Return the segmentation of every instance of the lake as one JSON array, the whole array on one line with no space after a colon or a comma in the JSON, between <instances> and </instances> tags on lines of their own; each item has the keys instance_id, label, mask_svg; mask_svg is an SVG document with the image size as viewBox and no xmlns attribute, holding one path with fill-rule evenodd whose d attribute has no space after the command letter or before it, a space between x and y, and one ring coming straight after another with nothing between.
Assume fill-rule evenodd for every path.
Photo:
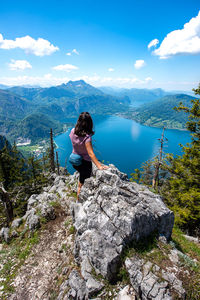
<instances>
[{"instance_id":1,"label":"lake","mask_svg":"<svg viewBox=\"0 0 200 300\"><path fill-rule=\"evenodd\" d=\"M130 175L136 168L140 168L141 164L157 155L158 155L160 147L159 138L161 138L162 130L163 129L144 126L132 120L122 118L114 116L109 116L103 117L93 117L95 133L93 137L93 146L95 154L99 160L104 160L105 165L111 163L130 176ZM186 143L191 141L190 134L186 131L166 129L165 132L165 137L169 140L164 143L164 153L171 153L181 155L182 152L179 144L185 145ZM59 156L59 161L61 166L67 166L68 171L72 173L75 171L71 165L67 160L72 150L71 141L69 137L70 129L68 131L58 136L54 139L58 147L56 150Z\"/></svg>"}]
</instances>

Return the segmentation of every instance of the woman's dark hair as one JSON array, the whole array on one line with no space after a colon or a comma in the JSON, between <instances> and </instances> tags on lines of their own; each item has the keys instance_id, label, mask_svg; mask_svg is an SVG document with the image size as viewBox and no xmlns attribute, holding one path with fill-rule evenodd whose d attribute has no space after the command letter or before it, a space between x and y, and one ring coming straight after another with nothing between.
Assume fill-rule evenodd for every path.
<instances>
[{"instance_id":1,"label":"woman's dark hair","mask_svg":"<svg viewBox=\"0 0 200 300\"><path fill-rule=\"evenodd\" d=\"M88 135L92 135L94 134L93 127L93 122L91 117L89 113L87 112L82 112L79 116L78 120L76 124L74 133L77 135L82 137Z\"/></svg>"}]
</instances>

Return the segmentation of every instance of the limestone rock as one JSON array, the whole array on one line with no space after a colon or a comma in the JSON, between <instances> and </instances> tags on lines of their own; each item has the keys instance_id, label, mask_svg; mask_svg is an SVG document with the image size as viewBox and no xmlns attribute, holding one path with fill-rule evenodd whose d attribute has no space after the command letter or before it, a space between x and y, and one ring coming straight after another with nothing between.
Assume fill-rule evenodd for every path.
<instances>
[{"instance_id":1,"label":"limestone rock","mask_svg":"<svg viewBox=\"0 0 200 300\"><path fill-rule=\"evenodd\" d=\"M197 243L197 244L200 243L200 239L199 241L198 237L188 236L190 235L184 235L185 238L189 241Z\"/></svg>"},{"instance_id":2,"label":"limestone rock","mask_svg":"<svg viewBox=\"0 0 200 300\"><path fill-rule=\"evenodd\" d=\"M65 176L69 175L68 174L68 172L66 168L60 166L59 170L60 168L60 175Z\"/></svg>"},{"instance_id":3,"label":"limestone rock","mask_svg":"<svg viewBox=\"0 0 200 300\"><path fill-rule=\"evenodd\" d=\"M165 280L169 282L171 286L182 299L185 299L186 294L185 291L182 286L182 283L176 276L173 272L169 272L162 270L162 276Z\"/></svg>"},{"instance_id":4,"label":"limestone rock","mask_svg":"<svg viewBox=\"0 0 200 300\"><path fill-rule=\"evenodd\" d=\"M178 295L181 299L185 299L186 293L182 286L182 282L178 279L173 271L174 268L167 270L161 269L156 265L148 261L146 262L142 259L135 257L126 259L125 264L130 277L130 281L138 297L140 297L145 300L152 299L159 300L166 299L168 300L173 298L170 291L171 291Z\"/></svg>"},{"instance_id":5,"label":"limestone rock","mask_svg":"<svg viewBox=\"0 0 200 300\"><path fill-rule=\"evenodd\" d=\"M55 209L51 206L48 205L44 203L41 207L41 216L44 217L47 221L52 220L54 220L56 217L55 213Z\"/></svg>"},{"instance_id":6,"label":"limestone rock","mask_svg":"<svg viewBox=\"0 0 200 300\"><path fill-rule=\"evenodd\" d=\"M11 234L11 238L15 238L19 236L18 232L16 230L12 230Z\"/></svg>"},{"instance_id":7,"label":"limestone rock","mask_svg":"<svg viewBox=\"0 0 200 300\"><path fill-rule=\"evenodd\" d=\"M38 216L34 214L30 214L28 218L27 217L26 226L27 224L29 228L32 232L33 231L38 228L40 227L40 220L39 216Z\"/></svg>"},{"instance_id":8,"label":"limestone rock","mask_svg":"<svg viewBox=\"0 0 200 300\"><path fill-rule=\"evenodd\" d=\"M79 273L75 270L74 270L70 273L69 277L68 282L69 287L71 288L67 294L67 295L68 298L65 299L74 299L85 300L86 294L86 288L85 281L80 277Z\"/></svg>"},{"instance_id":9,"label":"limestone rock","mask_svg":"<svg viewBox=\"0 0 200 300\"><path fill-rule=\"evenodd\" d=\"M103 289L104 285L100 282L96 280L91 276L87 279L86 284L86 291L87 295L89 298L96 294Z\"/></svg>"},{"instance_id":10,"label":"limestone rock","mask_svg":"<svg viewBox=\"0 0 200 300\"><path fill-rule=\"evenodd\" d=\"M130 290L130 286L126 285L128 286L126 286L119 292L117 296L117 300L134 300L136 299L135 296L134 292Z\"/></svg>"},{"instance_id":11,"label":"limestone rock","mask_svg":"<svg viewBox=\"0 0 200 300\"><path fill-rule=\"evenodd\" d=\"M173 299L168 288L169 286L167 281L161 281L160 283L159 277L154 274L151 270L151 263L148 263L145 268L145 261L136 257L134 257L130 259L126 259L125 263L128 273L129 273L130 281L138 297L140 297L144 300L152 299L159 300L171 300ZM145 272L142 271L146 269Z\"/></svg>"},{"instance_id":12,"label":"limestone rock","mask_svg":"<svg viewBox=\"0 0 200 300\"><path fill-rule=\"evenodd\" d=\"M0 235L1 239L7 243L9 242L10 238L9 231L10 231L8 227L3 227L0 232Z\"/></svg>"},{"instance_id":13,"label":"limestone rock","mask_svg":"<svg viewBox=\"0 0 200 300\"><path fill-rule=\"evenodd\" d=\"M116 167L110 166L109 170L94 170L94 176L86 180L79 196L81 203L77 203L70 205L75 227L77 231L75 242L75 256L78 262L82 265L86 257L96 272L111 281L115 280L120 262L120 255L125 247L130 243L147 237L156 231L167 239L170 238L173 226L174 219L174 215L165 205L159 195L154 194L145 187L128 181L126 174L121 173ZM82 272L84 273L83 267Z\"/></svg>"},{"instance_id":14,"label":"limestone rock","mask_svg":"<svg viewBox=\"0 0 200 300\"><path fill-rule=\"evenodd\" d=\"M27 205L27 211L31 210L31 208L35 206L37 203L37 196L39 195L34 194L32 195L31 195L27 202L28 202Z\"/></svg>"},{"instance_id":15,"label":"limestone rock","mask_svg":"<svg viewBox=\"0 0 200 300\"><path fill-rule=\"evenodd\" d=\"M11 227L16 228L17 228L22 224L22 220L23 219L19 218L14 220L13 221L11 225Z\"/></svg>"}]
</instances>

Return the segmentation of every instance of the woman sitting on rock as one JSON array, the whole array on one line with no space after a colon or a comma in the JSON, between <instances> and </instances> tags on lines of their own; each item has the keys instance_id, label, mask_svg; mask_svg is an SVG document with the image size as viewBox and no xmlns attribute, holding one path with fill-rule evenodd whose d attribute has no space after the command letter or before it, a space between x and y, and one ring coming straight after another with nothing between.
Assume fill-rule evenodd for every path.
<instances>
[{"instance_id":1,"label":"woman sitting on rock","mask_svg":"<svg viewBox=\"0 0 200 300\"><path fill-rule=\"evenodd\" d=\"M95 155L93 151L92 142L92 135L94 135L92 118L88 112L82 112L79 116L78 120L75 126L71 131L69 135L72 143L73 149L72 153L69 160L73 166L80 174L77 193L77 199L78 199L81 188L86 178L88 178L91 176L92 168L92 160L99 170L108 169L108 166L102 165L98 160Z\"/></svg>"}]
</instances>

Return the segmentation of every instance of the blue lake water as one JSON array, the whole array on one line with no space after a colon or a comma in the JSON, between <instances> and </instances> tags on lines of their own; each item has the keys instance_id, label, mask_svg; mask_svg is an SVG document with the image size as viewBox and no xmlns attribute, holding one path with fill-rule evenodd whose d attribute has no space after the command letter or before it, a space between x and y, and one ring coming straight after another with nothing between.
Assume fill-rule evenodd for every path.
<instances>
[{"instance_id":1,"label":"blue lake water","mask_svg":"<svg viewBox=\"0 0 200 300\"><path fill-rule=\"evenodd\" d=\"M111 163L115 165L123 172L127 173L129 176L136 168L140 168L142 163L156 156L159 152L160 144L158 139L161 138L162 130L163 129L144 126L139 124L134 121L114 116L109 116L105 117L93 117L95 133L93 137L93 146L95 154L99 160L104 160L105 165ZM165 136L168 140L164 145L164 153L171 153L179 155L182 153L179 144L183 144L184 145L191 140L189 132L184 131L165 129ZM55 137L55 141L58 146L56 150L58 153L61 166L66 166L69 172L72 173L75 171L67 160L72 150L71 139L70 141L69 134L71 130L70 128L67 132Z\"/></svg>"}]
</instances>

